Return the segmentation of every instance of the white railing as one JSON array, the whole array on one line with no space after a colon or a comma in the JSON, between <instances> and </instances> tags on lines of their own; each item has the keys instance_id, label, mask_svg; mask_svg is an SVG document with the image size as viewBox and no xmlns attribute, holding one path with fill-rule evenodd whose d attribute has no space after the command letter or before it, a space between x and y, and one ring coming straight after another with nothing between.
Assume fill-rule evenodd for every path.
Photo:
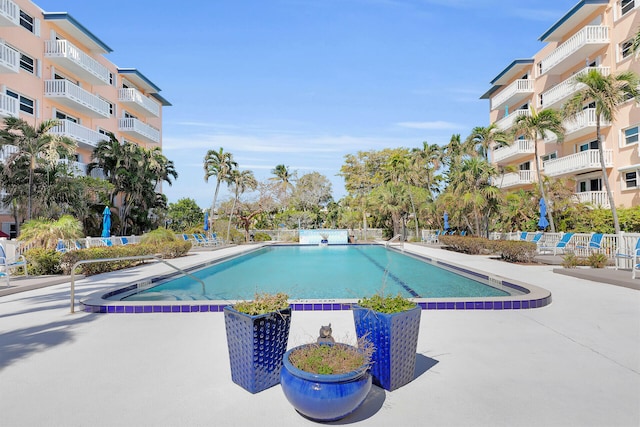
<instances>
[{"instance_id":1,"label":"white railing","mask_svg":"<svg viewBox=\"0 0 640 427\"><path fill-rule=\"evenodd\" d=\"M518 139L513 142L510 146L506 147L502 147L495 150L493 156L496 163L512 157L519 154L533 154L535 151L534 141L530 140L522 139Z\"/></svg>"},{"instance_id":2,"label":"white railing","mask_svg":"<svg viewBox=\"0 0 640 427\"><path fill-rule=\"evenodd\" d=\"M528 94L533 93L534 89L534 80L530 79L519 79L509 85L501 91L494 97L491 100L491 108L492 110L497 108L517 94Z\"/></svg>"},{"instance_id":3,"label":"white railing","mask_svg":"<svg viewBox=\"0 0 640 427\"><path fill-rule=\"evenodd\" d=\"M160 113L160 108L158 104L150 99L135 88L120 88L118 98L122 102L128 102L133 103L154 115L154 116L159 117Z\"/></svg>"},{"instance_id":4,"label":"white railing","mask_svg":"<svg viewBox=\"0 0 640 427\"><path fill-rule=\"evenodd\" d=\"M11 145L8 144L3 146L0 149L0 161L5 162L14 154L18 152L18 147Z\"/></svg>"},{"instance_id":5,"label":"white railing","mask_svg":"<svg viewBox=\"0 0 640 427\"><path fill-rule=\"evenodd\" d=\"M61 159L57 162L60 164L66 164L68 171L72 173L75 177L82 176L87 176L86 172L87 164L74 161L67 159Z\"/></svg>"},{"instance_id":6,"label":"white railing","mask_svg":"<svg viewBox=\"0 0 640 427\"><path fill-rule=\"evenodd\" d=\"M18 100L2 93L0 93L0 117L8 117L10 116L14 117L18 117Z\"/></svg>"},{"instance_id":7,"label":"white railing","mask_svg":"<svg viewBox=\"0 0 640 427\"><path fill-rule=\"evenodd\" d=\"M541 62L541 74L547 73L551 69L566 59L582 47L589 44L609 43L609 29L605 26L595 25L597 26L586 26L554 50L545 58Z\"/></svg>"},{"instance_id":8,"label":"white railing","mask_svg":"<svg viewBox=\"0 0 640 427\"><path fill-rule=\"evenodd\" d=\"M0 26L13 24L14 25L19 25L19 8L16 3L10 0L0 0Z\"/></svg>"},{"instance_id":9,"label":"white railing","mask_svg":"<svg viewBox=\"0 0 640 427\"><path fill-rule=\"evenodd\" d=\"M157 129L140 121L140 120L133 118L120 118L119 121L119 130L122 131L135 132L154 142L159 143L160 141L160 131Z\"/></svg>"},{"instance_id":10,"label":"white railing","mask_svg":"<svg viewBox=\"0 0 640 427\"><path fill-rule=\"evenodd\" d=\"M98 132L76 123L68 120L59 120L59 124L51 129L50 133L69 137L95 148L100 141L108 139L108 137Z\"/></svg>"},{"instance_id":11,"label":"white railing","mask_svg":"<svg viewBox=\"0 0 640 427\"><path fill-rule=\"evenodd\" d=\"M576 83L576 77L587 73L591 70L598 70L601 74L605 76L609 75L610 71L610 67L586 67L578 72L542 94L543 106L546 107L551 107L555 104L563 100L584 87L584 84L580 83Z\"/></svg>"},{"instance_id":12,"label":"white railing","mask_svg":"<svg viewBox=\"0 0 640 427\"><path fill-rule=\"evenodd\" d=\"M595 149L591 149L556 159L544 161L544 170L546 175L551 176L556 176L565 174L574 173L588 169L601 169L601 164L599 154L599 150ZM605 165L607 167L612 167L613 150L609 149L604 149Z\"/></svg>"},{"instance_id":13,"label":"white railing","mask_svg":"<svg viewBox=\"0 0 640 427\"><path fill-rule=\"evenodd\" d=\"M581 192L575 193L575 197L579 203L587 203L597 207L608 208L610 207L609 201L606 191L587 191L585 192Z\"/></svg>"},{"instance_id":14,"label":"white railing","mask_svg":"<svg viewBox=\"0 0 640 427\"><path fill-rule=\"evenodd\" d=\"M565 129L565 134L568 135L574 132L590 127L595 127L597 123L596 117L596 112L595 108L588 108L577 114L574 117L563 120L563 125ZM601 117L600 123L601 127L610 126L610 121L605 120Z\"/></svg>"},{"instance_id":15,"label":"white railing","mask_svg":"<svg viewBox=\"0 0 640 427\"><path fill-rule=\"evenodd\" d=\"M516 110L507 116L497 121L496 124L498 128L504 131L507 130L513 126L517 117L522 116L530 116L531 114L530 109L520 109Z\"/></svg>"},{"instance_id":16,"label":"white railing","mask_svg":"<svg viewBox=\"0 0 640 427\"><path fill-rule=\"evenodd\" d=\"M19 72L19 53L14 49L5 44L4 41L0 40L0 70L5 69L9 72L15 73Z\"/></svg>"},{"instance_id":17,"label":"white railing","mask_svg":"<svg viewBox=\"0 0 640 427\"><path fill-rule=\"evenodd\" d=\"M78 48L67 40L45 40L45 57L56 58L66 58L85 71L105 84L109 84L109 73L108 69L93 58Z\"/></svg>"},{"instance_id":18,"label":"white railing","mask_svg":"<svg viewBox=\"0 0 640 427\"><path fill-rule=\"evenodd\" d=\"M516 172L498 176L492 180L495 187L501 188L505 188L520 185L524 185L534 183L536 180L534 171L530 170L524 170Z\"/></svg>"},{"instance_id":19,"label":"white railing","mask_svg":"<svg viewBox=\"0 0 640 427\"><path fill-rule=\"evenodd\" d=\"M55 80L45 80L45 96L50 97L63 97L83 106L88 109L97 113L106 118L110 117L110 110L108 102L86 91L68 80L57 79Z\"/></svg>"}]
</instances>

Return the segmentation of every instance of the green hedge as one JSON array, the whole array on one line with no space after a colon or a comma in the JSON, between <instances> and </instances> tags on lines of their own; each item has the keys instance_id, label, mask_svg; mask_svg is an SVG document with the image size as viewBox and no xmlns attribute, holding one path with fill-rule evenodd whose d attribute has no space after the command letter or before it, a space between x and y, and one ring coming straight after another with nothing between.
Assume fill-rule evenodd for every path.
<instances>
[{"instance_id":1,"label":"green hedge","mask_svg":"<svg viewBox=\"0 0 640 427\"><path fill-rule=\"evenodd\" d=\"M27 270L29 275L53 275L62 273L61 262L62 254L56 250L40 248L34 248L25 252L24 255L27 260ZM23 269L19 269L19 272L22 273Z\"/></svg>"},{"instance_id":2,"label":"green hedge","mask_svg":"<svg viewBox=\"0 0 640 427\"><path fill-rule=\"evenodd\" d=\"M500 256L500 258L508 262L529 263L533 262L536 252L536 244L531 242L500 240L491 240L479 237L453 236L440 236L439 240L445 248L454 251L473 255L484 254L492 254Z\"/></svg>"}]
</instances>

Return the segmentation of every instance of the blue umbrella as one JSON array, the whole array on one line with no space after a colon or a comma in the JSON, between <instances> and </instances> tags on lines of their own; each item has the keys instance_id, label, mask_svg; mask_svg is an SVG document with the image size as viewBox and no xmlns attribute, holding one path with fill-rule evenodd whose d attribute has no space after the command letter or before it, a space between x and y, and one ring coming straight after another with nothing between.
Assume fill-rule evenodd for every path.
<instances>
[{"instance_id":1,"label":"blue umbrella","mask_svg":"<svg viewBox=\"0 0 640 427\"><path fill-rule=\"evenodd\" d=\"M101 237L110 237L111 219L111 214L110 210L108 206L106 206L103 212L103 227Z\"/></svg>"},{"instance_id":2,"label":"blue umbrella","mask_svg":"<svg viewBox=\"0 0 640 427\"><path fill-rule=\"evenodd\" d=\"M547 213L546 204L544 198L541 198L539 202L540 219L539 220L538 225L539 229L543 230L547 228L549 225L549 223L546 217Z\"/></svg>"},{"instance_id":3,"label":"blue umbrella","mask_svg":"<svg viewBox=\"0 0 640 427\"><path fill-rule=\"evenodd\" d=\"M449 219L448 214L446 211L444 214L444 229L445 231L449 229L450 228L449 223Z\"/></svg>"},{"instance_id":4,"label":"blue umbrella","mask_svg":"<svg viewBox=\"0 0 640 427\"><path fill-rule=\"evenodd\" d=\"M208 222L209 216L208 211L206 211L204 215L204 231L208 231L209 229L209 220Z\"/></svg>"}]
</instances>

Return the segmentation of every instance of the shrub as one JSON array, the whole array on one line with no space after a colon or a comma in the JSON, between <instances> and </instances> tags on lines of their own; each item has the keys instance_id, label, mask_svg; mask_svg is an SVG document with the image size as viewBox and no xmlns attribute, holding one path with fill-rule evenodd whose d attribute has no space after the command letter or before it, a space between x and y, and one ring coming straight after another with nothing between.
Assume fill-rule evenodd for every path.
<instances>
[{"instance_id":1,"label":"shrub","mask_svg":"<svg viewBox=\"0 0 640 427\"><path fill-rule=\"evenodd\" d=\"M173 231L169 229L159 228L144 234L141 238L141 244L147 244L156 245L163 244L167 242L173 242L178 240Z\"/></svg>"},{"instance_id":2,"label":"shrub","mask_svg":"<svg viewBox=\"0 0 640 427\"><path fill-rule=\"evenodd\" d=\"M603 268L607 266L608 262L608 258L605 254L597 252L593 252L587 259L587 264L593 268Z\"/></svg>"},{"instance_id":3,"label":"shrub","mask_svg":"<svg viewBox=\"0 0 640 427\"><path fill-rule=\"evenodd\" d=\"M580 261L578 257L575 254L571 253L567 253L563 256L562 265L565 268L574 268L580 265Z\"/></svg>"},{"instance_id":4,"label":"shrub","mask_svg":"<svg viewBox=\"0 0 640 427\"><path fill-rule=\"evenodd\" d=\"M264 232L258 232L254 234L254 241L256 242L269 241L271 240L271 236L268 234Z\"/></svg>"},{"instance_id":5,"label":"shrub","mask_svg":"<svg viewBox=\"0 0 640 427\"><path fill-rule=\"evenodd\" d=\"M501 240L494 241L490 241L494 253L499 254L504 261L515 263L532 263L536 254L536 249L537 247L535 243L521 241Z\"/></svg>"},{"instance_id":6,"label":"shrub","mask_svg":"<svg viewBox=\"0 0 640 427\"><path fill-rule=\"evenodd\" d=\"M62 271L60 263L62 257L61 253L51 249L33 248L23 253L28 262L27 269L29 275L49 275L60 274Z\"/></svg>"},{"instance_id":7,"label":"shrub","mask_svg":"<svg viewBox=\"0 0 640 427\"><path fill-rule=\"evenodd\" d=\"M290 306L288 300L289 296L284 293L271 294L267 293L256 293L253 300L239 302L233 305L233 308L239 312L254 316L274 312L288 308Z\"/></svg>"},{"instance_id":8,"label":"shrub","mask_svg":"<svg viewBox=\"0 0 640 427\"><path fill-rule=\"evenodd\" d=\"M439 241L448 249L458 252L474 255L481 254L488 246L489 239L469 236L470 237L454 236L440 236Z\"/></svg>"},{"instance_id":9,"label":"shrub","mask_svg":"<svg viewBox=\"0 0 640 427\"><path fill-rule=\"evenodd\" d=\"M399 313L416 307L416 302L411 301L399 294L395 296L376 294L375 295L361 299L357 302L361 307L366 308L382 313Z\"/></svg>"}]
</instances>

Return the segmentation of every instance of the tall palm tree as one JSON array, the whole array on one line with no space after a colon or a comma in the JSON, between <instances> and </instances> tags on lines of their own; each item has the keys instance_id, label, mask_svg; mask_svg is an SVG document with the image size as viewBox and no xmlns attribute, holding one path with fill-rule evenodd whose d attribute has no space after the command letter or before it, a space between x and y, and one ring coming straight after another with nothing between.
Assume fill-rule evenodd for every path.
<instances>
[{"instance_id":1,"label":"tall palm tree","mask_svg":"<svg viewBox=\"0 0 640 427\"><path fill-rule=\"evenodd\" d=\"M511 141L509 137L509 134L501 130L496 123L493 123L487 127L474 127L465 141L469 152L474 152L488 162L490 149L494 147L501 147L510 145Z\"/></svg>"},{"instance_id":2,"label":"tall palm tree","mask_svg":"<svg viewBox=\"0 0 640 427\"><path fill-rule=\"evenodd\" d=\"M636 60L640 55L640 27L636 30L636 34L634 36L632 43L632 51L635 55Z\"/></svg>"},{"instance_id":3,"label":"tall palm tree","mask_svg":"<svg viewBox=\"0 0 640 427\"><path fill-rule=\"evenodd\" d=\"M279 182L280 189L279 192L279 196L284 204L286 203L288 190L293 188L292 182L294 175L289 172L288 167L283 164L280 164L270 171L275 176L270 178L268 180Z\"/></svg>"},{"instance_id":4,"label":"tall palm tree","mask_svg":"<svg viewBox=\"0 0 640 427\"><path fill-rule=\"evenodd\" d=\"M528 139L534 141L534 151L536 166L536 171L541 197L546 199L541 172L540 159L538 152L538 141L550 133L556 136L558 143L561 143L564 139L564 129L562 123L562 118L560 112L554 109L547 108L538 112L530 104L530 115L521 115L516 118L515 125L515 131L522 134ZM552 207L550 203L547 203L547 211L551 232L555 233L555 226L552 213Z\"/></svg>"},{"instance_id":5,"label":"tall palm tree","mask_svg":"<svg viewBox=\"0 0 640 427\"><path fill-rule=\"evenodd\" d=\"M229 242L231 222L235 207L239 199L240 194L244 193L247 189L254 190L258 187L258 183L252 171L248 170L240 171L236 168L231 171L230 180L234 187L234 198L229 219L226 237L226 241Z\"/></svg>"},{"instance_id":6,"label":"tall palm tree","mask_svg":"<svg viewBox=\"0 0 640 427\"><path fill-rule=\"evenodd\" d=\"M214 221L215 207L221 183L224 182L228 183L229 181L230 174L233 168L237 167L237 163L233 159L232 153L224 151L222 146L218 151L214 150L209 150L204 157L205 182L208 182L209 178L216 177L216 187L213 200L210 211L210 221Z\"/></svg>"},{"instance_id":7,"label":"tall palm tree","mask_svg":"<svg viewBox=\"0 0 640 427\"><path fill-rule=\"evenodd\" d=\"M31 219L32 209L33 181L35 171L38 164L44 162L52 164L57 162L60 158L70 154L76 149L76 143L72 139L49 132L60 123L56 120L44 120L38 127L32 126L22 119L8 116L5 120L5 128L0 130L0 146L9 145L16 147L16 151L9 157L7 164L13 164L17 159L24 158L29 159L29 175L27 219Z\"/></svg>"},{"instance_id":8,"label":"tall palm tree","mask_svg":"<svg viewBox=\"0 0 640 427\"><path fill-rule=\"evenodd\" d=\"M601 130L601 120L613 122L620 104L632 97L637 99L640 94L638 88L640 81L637 75L631 71L618 74L605 76L601 74L599 70L593 69L576 77L576 84L584 85L564 104L563 113L566 117L572 118L582 111L585 103L591 102L595 103L596 123L596 137L601 165L602 177L607 193L613 217L615 231L618 235L621 230L613 196L607 174Z\"/></svg>"}]
</instances>

